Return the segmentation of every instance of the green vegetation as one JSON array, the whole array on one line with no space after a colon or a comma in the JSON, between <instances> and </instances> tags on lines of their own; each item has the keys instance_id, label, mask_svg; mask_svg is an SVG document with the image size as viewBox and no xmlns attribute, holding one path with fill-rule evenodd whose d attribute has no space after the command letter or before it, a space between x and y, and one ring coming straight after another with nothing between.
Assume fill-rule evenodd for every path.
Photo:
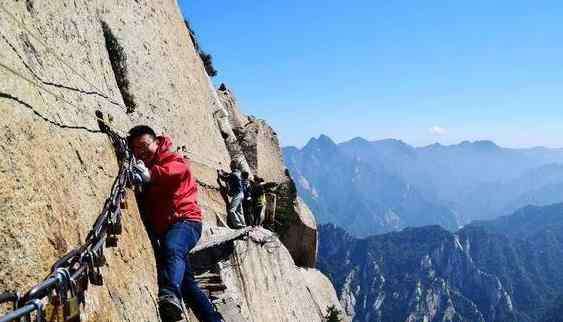
<instances>
[{"instance_id":1,"label":"green vegetation","mask_svg":"<svg viewBox=\"0 0 563 322\"><path fill-rule=\"evenodd\" d=\"M105 45L115 78L124 102L127 108L127 113L131 113L135 111L136 105L134 97L130 89L130 84L128 79L127 60L127 56L123 47L119 43L109 26L102 20L101 25L105 41Z\"/></svg>"},{"instance_id":2,"label":"green vegetation","mask_svg":"<svg viewBox=\"0 0 563 322\"><path fill-rule=\"evenodd\" d=\"M293 182L291 182L280 184L275 192L277 197L275 219L273 224L271 227L267 227L278 234L282 239L287 237L287 233L291 225L295 223L298 217L295 211L295 207L294 202L297 196L296 188Z\"/></svg>"},{"instance_id":3,"label":"green vegetation","mask_svg":"<svg viewBox=\"0 0 563 322\"><path fill-rule=\"evenodd\" d=\"M560 317L563 312L563 275L561 271L563 264L563 203L542 207L526 207L509 216L490 221L467 225L454 234L438 226L407 228L402 231L360 239L352 237L343 230L332 225L322 225L319 229L319 255L318 268L329 276L339 294L345 286L350 290L361 289L356 298L357 303L368 301L366 306L355 306L357 319L374 315L373 306L380 294L385 296L379 313L382 321L406 320L409 309L409 302L414 291L420 292L422 298L440 288L443 299L453 303L461 320L480 321L480 314L487 321L563 321ZM510 298L511 307L498 302L491 302L487 294L494 290L498 280ZM478 269L481 273L479 279L473 279ZM446 311L438 311L438 316L443 316ZM495 313L490 310L491 305L495 306Z\"/></svg>"},{"instance_id":4,"label":"green vegetation","mask_svg":"<svg viewBox=\"0 0 563 322\"><path fill-rule=\"evenodd\" d=\"M196 51L200 57L204 65L207 74L211 77L216 76L218 72L213 65L213 59L212 55L206 52L201 48L199 44L198 39L190 24L188 20L184 20L186 26L192 42Z\"/></svg>"},{"instance_id":5,"label":"green vegetation","mask_svg":"<svg viewBox=\"0 0 563 322\"><path fill-rule=\"evenodd\" d=\"M332 305L327 308L327 313L324 317L324 321L329 322L340 322L342 321L340 317L341 313L340 310L337 309L336 306Z\"/></svg>"}]
</instances>

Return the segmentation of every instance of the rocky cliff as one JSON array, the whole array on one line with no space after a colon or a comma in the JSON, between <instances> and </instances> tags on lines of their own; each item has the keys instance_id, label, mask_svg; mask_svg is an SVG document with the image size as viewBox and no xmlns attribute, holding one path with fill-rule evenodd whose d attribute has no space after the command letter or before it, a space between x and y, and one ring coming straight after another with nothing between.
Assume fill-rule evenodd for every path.
<instances>
[{"instance_id":1,"label":"rocky cliff","mask_svg":"<svg viewBox=\"0 0 563 322\"><path fill-rule=\"evenodd\" d=\"M329 247L320 250L323 256L320 267L331 275L338 288L341 301L347 313L354 317L354 321L510 321L498 317L506 313L514 318L510 297L498 278L480 270L464 252L459 240L449 232L437 226L428 226L374 237L349 243L352 247L333 252ZM339 232L329 225L322 229L322 238L338 239Z\"/></svg>"},{"instance_id":2,"label":"rocky cliff","mask_svg":"<svg viewBox=\"0 0 563 322\"><path fill-rule=\"evenodd\" d=\"M553 316L552 311L557 312L560 297L563 292L560 270L563 265L563 229L563 204L557 204L552 206L523 208L514 214L494 221L471 224L453 233L438 226L405 229L401 231L358 240L332 225L321 226L320 233L319 266L334 282L345 310L357 321L539 321L545 315Z\"/></svg>"},{"instance_id":3,"label":"rocky cliff","mask_svg":"<svg viewBox=\"0 0 563 322\"><path fill-rule=\"evenodd\" d=\"M316 224L309 210L296 197L293 182L285 171L276 134L265 122L242 115L231 92L214 89L195 50L175 1L52 1L15 0L0 2L0 135L5 143L0 146L0 259L0 290L26 290L45 277L56 259L81 243L100 211L118 169L115 155L107 136L99 132L94 112L100 110L112 126L123 134L134 124L147 124L171 136L175 144L190 160L200 186L200 202L205 212L205 222L210 227L222 226L226 216L226 204L217 182L216 169L227 169L230 160L237 160L255 174L281 184L273 229L278 230L281 242L274 236L270 239L277 247L267 248L252 239L245 241L246 250L240 250L240 242L230 241L235 246L227 257L232 258L244 253L244 265L214 268L223 279L223 294L240 294L222 299L239 301L230 317L232 321L320 321L328 305L338 304L332 284L313 268L316 258ZM84 321L158 321L155 302L156 282L152 251L138 214L133 194L128 194L129 204L124 220L124 233L119 241L119 248L108 249L104 287L89 287L82 317ZM199 276L204 280L208 276L204 270Z\"/></svg>"}]
</instances>

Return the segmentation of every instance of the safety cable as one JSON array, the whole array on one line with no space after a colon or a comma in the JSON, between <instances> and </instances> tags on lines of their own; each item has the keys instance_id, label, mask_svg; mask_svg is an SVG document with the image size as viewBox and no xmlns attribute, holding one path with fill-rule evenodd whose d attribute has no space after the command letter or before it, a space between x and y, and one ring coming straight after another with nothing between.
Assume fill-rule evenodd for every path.
<instances>
[{"instance_id":1,"label":"safety cable","mask_svg":"<svg viewBox=\"0 0 563 322\"><path fill-rule=\"evenodd\" d=\"M7 38L0 30L0 36L8 45L12 50L21 62L25 68L33 77L43 84L49 86L54 87L59 89L63 89L75 92L86 95L93 95L107 99L106 96L95 91L89 91L65 85L61 83L57 83L47 80L43 78L27 63L25 58L18 52L16 48ZM117 102L113 100L109 100L109 102L121 108L121 105Z\"/></svg>"},{"instance_id":2,"label":"safety cable","mask_svg":"<svg viewBox=\"0 0 563 322\"><path fill-rule=\"evenodd\" d=\"M126 110L127 108L119 103L112 100L109 95L106 94L102 91L94 84L84 76L80 73L72 66L64 61L42 38L36 35L32 32L8 10L5 8L4 4L0 3L0 9L5 12L12 21L25 31L33 38L37 41L60 63L65 66L69 69L77 76L87 83L93 88L103 97L108 100L113 104L121 107Z\"/></svg>"},{"instance_id":3,"label":"safety cable","mask_svg":"<svg viewBox=\"0 0 563 322\"><path fill-rule=\"evenodd\" d=\"M20 73L6 65L0 62L0 66L16 76L36 87L38 89L42 90L51 95L57 99L75 108L80 109L75 104L67 100L63 97L57 94L46 88L40 84L26 77ZM67 125L52 121L37 112L32 108L35 114L43 119L48 121L53 124L63 128L83 129L93 133L101 133L102 131L98 130L94 130L81 126L75 126ZM97 121L103 123L104 126L108 128L107 133L111 136L118 137L122 139L120 132L100 116L96 115L95 118ZM0 92L0 97L4 97L8 98L13 99L31 108L31 106L15 97L8 94L4 94ZM192 153L183 147L181 152L186 153ZM220 161L218 165L221 165ZM195 161L199 163L196 159Z\"/></svg>"},{"instance_id":4,"label":"safety cable","mask_svg":"<svg viewBox=\"0 0 563 322\"><path fill-rule=\"evenodd\" d=\"M72 102L66 99L62 96L55 93L41 84L23 75L16 70L0 62L0 66L15 76L21 79L30 84L39 90L41 90L52 96L56 99L61 101L71 106L76 109L80 110L81 108ZM44 116L40 114L32 108L35 113L42 118L58 126L65 128L72 128L79 129L81 128L93 133L101 131L89 129L82 126L77 126L67 125L52 121L48 119ZM199 155L189 150L185 146L181 146L178 151L190 155L189 159L201 164L206 164L199 159ZM98 117L94 117L97 121L102 122L114 133L121 135L117 129L116 129L102 118ZM205 159L214 163L220 167L222 167L222 163L215 160L209 158L203 157ZM27 106L30 105L10 95L6 94L4 96L11 96L7 98L16 99L19 102ZM198 155L198 158L193 158L194 155Z\"/></svg>"},{"instance_id":5,"label":"safety cable","mask_svg":"<svg viewBox=\"0 0 563 322\"><path fill-rule=\"evenodd\" d=\"M30 84L36 88L42 90L52 96L56 99L73 107L79 110L82 109L62 96L57 94L38 83L28 78L17 71L1 62L0 61L0 66L17 77L21 79ZM101 131L89 129L82 126L67 125L49 120L44 116L32 109L35 113L37 115L44 119L48 120L49 122L61 127L66 128L73 128L78 129L82 128L90 132L96 132L101 133ZM114 132L120 133L102 118L96 116L95 119L100 122L102 122ZM13 96L6 94L2 95L15 100L25 105L28 106L30 105L26 103Z\"/></svg>"},{"instance_id":6,"label":"safety cable","mask_svg":"<svg viewBox=\"0 0 563 322\"><path fill-rule=\"evenodd\" d=\"M35 34L20 21L0 2L0 9L6 13L12 21L22 28L22 29L34 39L38 41L58 62L67 67L70 71L93 87L98 93L95 93L103 97L113 104L119 106L127 111L127 107L111 99L109 95L100 90L90 81L72 66L66 62L49 46L45 40ZM35 86L42 89L53 96L74 107L79 109L81 109L60 96L41 86L4 64L0 64L4 68L15 74L19 77L24 79ZM184 149L183 152L191 156L189 158L202 164L207 162L201 162L201 160L209 161L219 168L223 167L222 163L212 159L207 156L197 153L188 149ZM137 98L144 105L148 106L148 104L141 99Z\"/></svg>"}]
</instances>

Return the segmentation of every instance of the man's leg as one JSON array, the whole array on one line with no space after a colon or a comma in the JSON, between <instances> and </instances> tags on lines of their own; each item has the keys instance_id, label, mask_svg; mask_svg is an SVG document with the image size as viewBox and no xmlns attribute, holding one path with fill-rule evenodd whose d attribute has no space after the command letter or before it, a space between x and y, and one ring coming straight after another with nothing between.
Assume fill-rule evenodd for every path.
<instances>
[{"instance_id":1,"label":"man's leg","mask_svg":"<svg viewBox=\"0 0 563 322\"><path fill-rule=\"evenodd\" d=\"M261 226L263 224L265 217L265 206L263 205L258 205L255 211L255 220L254 224L257 226Z\"/></svg>"},{"instance_id":2,"label":"man's leg","mask_svg":"<svg viewBox=\"0 0 563 322\"><path fill-rule=\"evenodd\" d=\"M153 249L155 253L156 268L157 276L157 283L159 295L161 293L161 289L165 286L166 282L165 283L166 279L164 271L164 266L162 253L163 252L159 251L159 247L155 247L153 244Z\"/></svg>"},{"instance_id":3,"label":"man's leg","mask_svg":"<svg viewBox=\"0 0 563 322\"><path fill-rule=\"evenodd\" d=\"M217 312L216 312L207 296L202 292L194 277L189 260L189 256L187 256L181 291L185 302L193 311L200 322L212 322L221 321ZM193 223L189 223L192 228L190 234L195 241L193 244L197 243L201 235L201 223Z\"/></svg>"},{"instance_id":4,"label":"man's leg","mask_svg":"<svg viewBox=\"0 0 563 322\"><path fill-rule=\"evenodd\" d=\"M196 241L193 237L192 229L187 222L179 222L172 225L161 239L160 251L162 272L162 286L159 293L159 302L161 313L163 316L163 320L172 320L176 321L180 319L182 311L180 302L182 298L181 290L181 286L186 267L186 260L188 251L195 246Z\"/></svg>"},{"instance_id":5,"label":"man's leg","mask_svg":"<svg viewBox=\"0 0 563 322\"><path fill-rule=\"evenodd\" d=\"M150 226L146 226L148 235L152 246L156 264L157 282L159 293L165 282L164 281L165 279L163 271L163 262L162 257L163 259L162 253L160 250L160 242L158 239L157 234L153 232Z\"/></svg>"},{"instance_id":6,"label":"man's leg","mask_svg":"<svg viewBox=\"0 0 563 322\"><path fill-rule=\"evenodd\" d=\"M254 221L255 221L253 216L252 205L250 201L246 200L243 203L243 212L245 220L246 225L253 225Z\"/></svg>"},{"instance_id":7,"label":"man's leg","mask_svg":"<svg viewBox=\"0 0 563 322\"><path fill-rule=\"evenodd\" d=\"M241 227L239 228L243 228L248 225L245 219L243 207L243 196L241 193L240 197L240 201L237 208L236 207L236 212L238 220L241 223Z\"/></svg>"},{"instance_id":8,"label":"man's leg","mask_svg":"<svg viewBox=\"0 0 563 322\"><path fill-rule=\"evenodd\" d=\"M245 226L247 226L246 225L243 214L242 207L243 194L241 192L239 195L233 196L231 202L229 210L230 215L232 216L233 228L241 228Z\"/></svg>"}]
</instances>

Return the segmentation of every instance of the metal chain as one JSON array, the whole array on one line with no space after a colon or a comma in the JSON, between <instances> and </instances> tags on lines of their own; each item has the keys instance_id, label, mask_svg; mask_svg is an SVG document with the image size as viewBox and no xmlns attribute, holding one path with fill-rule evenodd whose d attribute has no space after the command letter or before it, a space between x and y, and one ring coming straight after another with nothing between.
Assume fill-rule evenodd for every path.
<instances>
[{"instance_id":1,"label":"metal chain","mask_svg":"<svg viewBox=\"0 0 563 322\"><path fill-rule=\"evenodd\" d=\"M104 245L108 247L116 247L117 235L121 234L121 204L125 199L125 190L129 183L133 157L125 139L114 132L108 127L101 126L102 131L108 134L115 148L121 164L119 172L115 179L109 196L106 200L102 211L86 238L86 242L81 246L72 250L53 264L50 275L44 280L29 290L21 297L19 293L9 292L0 294L0 304L13 301L14 305L13 310L0 318L0 322L16 321L21 318L31 316L35 311L38 318L42 316L43 304L41 300L50 295L53 291L61 289L72 289L82 294L89 284L103 285L103 277L98 268L106 263L103 254Z\"/></svg>"},{"instance_id":2,"label":"metal chain","mask_svg":"<svg viewBox=\"0 0 563 322\"><path fill-rule=\"evenodd\" d=\"M130 182L131 169L134 159L126 140L115 128L96 113L96 119L101 130L108 135L121 162L119 172L113 183L110 195L106 200L102 211L88 234L84 244L72 250L55 262L52 267L50 276L22 295L12 292L0 293L0 304L13 301L14 309L0 318L0 322L8 322L18 320L24 317L30 317L32 313L36 312L38 320L42 317L43 304L41 300L48 296L55 290L77 288L81 292L85 291L89 284L103 285L103 279L99 268L105 260L103 253L104 246L109 247L116 247L117 237L121 232L121 209L120 204L124 201L126 188ZM69 64L64 61L43 39L32 32L0 3L0 9L6 13L8 17L42 45L54 58L97 91L103 97L116 104L111 98ZM17 77L68 105L80 110L80 107L62 96L55 93L38 82L23 75L18 71L0 62L1 67ZM222 167L221 163L202 155L201 158ZM182 152L192 156L198 156L198 154L183 147ZM117 103L120 107L127 108L118 103Z\"/></svg>"}]
</instances>

